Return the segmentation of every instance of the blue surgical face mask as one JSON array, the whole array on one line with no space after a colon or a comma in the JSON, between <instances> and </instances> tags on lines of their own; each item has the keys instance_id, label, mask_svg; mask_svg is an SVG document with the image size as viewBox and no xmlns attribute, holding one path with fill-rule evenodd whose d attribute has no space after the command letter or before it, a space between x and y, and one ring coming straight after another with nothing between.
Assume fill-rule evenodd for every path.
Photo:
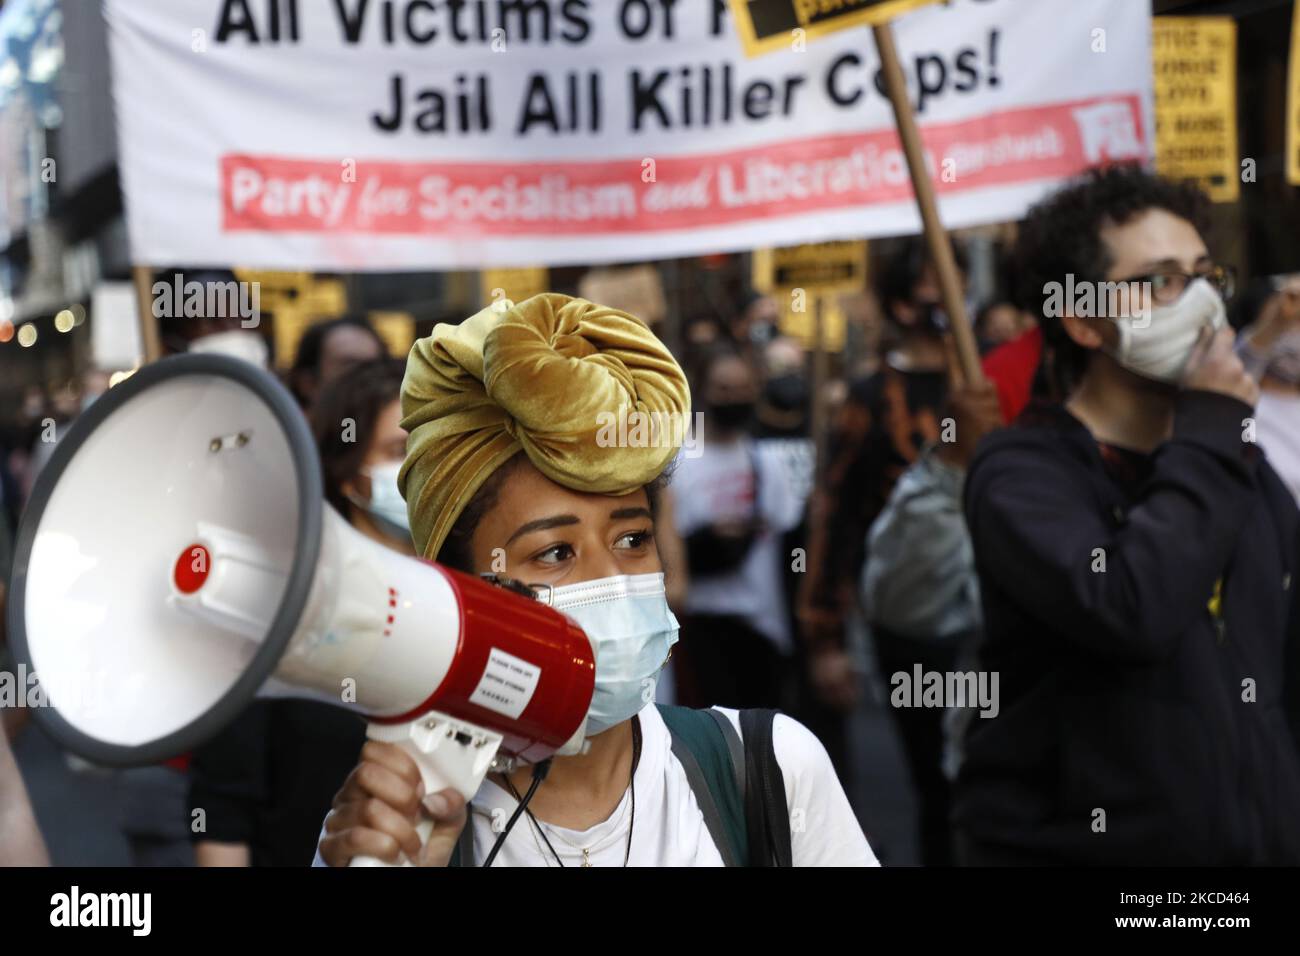
<instances>
[{"instance_id":1,"label":"blue surgical face mask","mask_svg":"<svg viewBox=\"0 0 1300 956\"><path fill-rule=\"evenodd\" d=\"M357 500L353 502L371 515L387 535L402 541L407 541L411 538L407 507L399 489L397 478L402 463L398 461L363 469L370 481L370 500Z\"/></svg>"},{"instance_id":2,"label":"blue surgical face mask","mask_svg":"<svg viewBox=\"0 0 1300 956\"><path fill-rule=\"evenodd\" d=\"M677 640L678 622L668 606L662 572L636 575L620 575L551 589L548 602L575 620L588 636L596 656L595 687L587 719L587 736L594 736L632 717L653 700L657 678Z\"/></svg>"}]
</instances>

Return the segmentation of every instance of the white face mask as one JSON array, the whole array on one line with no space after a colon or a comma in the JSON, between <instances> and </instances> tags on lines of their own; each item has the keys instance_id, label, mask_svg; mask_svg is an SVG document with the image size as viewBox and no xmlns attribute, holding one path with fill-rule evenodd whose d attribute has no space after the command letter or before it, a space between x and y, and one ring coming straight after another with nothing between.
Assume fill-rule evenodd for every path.
<instances>
[{"instance_id":1,"label":"white face mask","mask_svg":"<svg viewBox=\"0 0 1300 956\"><path fill-rule=\"evenodd\" d=\"M562 586L542 594L542 600L574 619L590 639L596 658L595 688L587 719L587 736L594 736L632 717L653 700L658 676L676 642L679 625L667 603L662 572L636 575L622 575Z\"/></svg>"},{"instance_id":2,"label":"white face mask","mask_svg":"<svg viewBox=\"0 0 1300 956\"><path fill-rule=\"evenodd\" d=\"M1294 330L1283 334L1276 342L1269 352L1266 368L1266 374L1292 385L1300 385L1300 330Z\"/></svg>"},{"instance_id":3,"label":"white face mask","mask_svg":"<svg viewBox=\"0 0 1300 956\"><path fill-rule=\"evenodd\" d=\"M1179 384L1202 329L1208 326L1215 331L1227 325L1226 310L1222 299L1207 279L1199 278L1192 281L1180 297L1173 303L1154 307L1147 316L1128 316L1114 320L1120 335L1118 345L1111 353L1121 366L1141 376L1170 384Z\"/></svg>"},{"instance_id":4,"label":"white face mask","mask_svg":"<svg viewBox=\"0 0 1300 956\"><path fill-rule=\"evenodd\" d=\"M408 511L398 485L398 475L402 461L373 466L362 470L370 479L370 500L350 499L374 518L386 534L399 540L409 541L410 535Z\"/></svg>"}]
</instances>

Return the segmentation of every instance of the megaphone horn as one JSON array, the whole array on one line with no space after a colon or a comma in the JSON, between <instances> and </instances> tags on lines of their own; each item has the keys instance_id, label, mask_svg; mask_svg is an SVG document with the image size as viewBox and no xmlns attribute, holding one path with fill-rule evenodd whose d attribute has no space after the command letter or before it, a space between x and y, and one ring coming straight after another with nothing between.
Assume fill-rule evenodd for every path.
<instances>
[{"instance_id":1,"label":"megaphone horn","mask_svg":"<svg viewBox=\"0 0 1300 956\"><path fill-rule=\"evenodd\" d=\"M360 534L323 501L319 461L307 424L287 391L266 372L232 357L204 354L174 357L146 366L97 400L67 431L36 483L18 534L7 615L16 660L37 676L45 703L35 717L56 740L85 759L111 766L150 764L193 749L225 726L260 693L294 694L347 707L368 716L370 737L398 743L416 758L428 792L454 785L469 800L491 767L579 751L594 683L594 656L588 639L573 621L543 604L434 563L400 555Z\"/></svg>"}]
</instances>

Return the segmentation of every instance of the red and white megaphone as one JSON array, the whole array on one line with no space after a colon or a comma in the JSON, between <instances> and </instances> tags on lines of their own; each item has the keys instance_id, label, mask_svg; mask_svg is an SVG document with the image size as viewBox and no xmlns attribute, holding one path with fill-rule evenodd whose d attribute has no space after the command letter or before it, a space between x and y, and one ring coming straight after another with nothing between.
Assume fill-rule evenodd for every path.
<instances>
[{"instance_id":1,"label":"red and white megaphone","mask_svg":"<svg viewBox=\"0 0 1300 956\"><path fill-rule=\"evenodd\" d=\"M592 646L576 623L545 605L474 577L392 552L355 531L323 501L317 452L302 414L281 384L253 365L220 355L184 355L148 365L98 399L65 434L33 489L18 535L8 612L9 634L18 662L40 681L38 720L64 746L89 760L112 766L151 764L192 749L224 727L258 694L293 694L349 707L369 718L369 737L403 745L420 767L428 793L451 785L470 799L490 769L581 751L595 673Z\"/></svg>"}]
</instances>

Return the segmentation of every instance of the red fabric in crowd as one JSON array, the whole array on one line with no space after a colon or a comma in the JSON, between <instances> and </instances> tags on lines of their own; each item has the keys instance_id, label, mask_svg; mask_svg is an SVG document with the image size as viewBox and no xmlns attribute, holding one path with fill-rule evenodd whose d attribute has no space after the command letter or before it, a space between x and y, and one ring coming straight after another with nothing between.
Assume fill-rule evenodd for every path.
<instances>
[{"instance_id":1,"label":"red fabric in crowd","mask_svg":"<svg viewBox=\"0 0 1300 956\"><path fill-rule=\"evenodd\" d=\"M1005 423L1013 421L1028 404L1043 345L1041 328L1035 327L1022 335L994 349L984 356L981 362L984 375L995 384L1003 418Z\"/></svg>"}]
</instances>

